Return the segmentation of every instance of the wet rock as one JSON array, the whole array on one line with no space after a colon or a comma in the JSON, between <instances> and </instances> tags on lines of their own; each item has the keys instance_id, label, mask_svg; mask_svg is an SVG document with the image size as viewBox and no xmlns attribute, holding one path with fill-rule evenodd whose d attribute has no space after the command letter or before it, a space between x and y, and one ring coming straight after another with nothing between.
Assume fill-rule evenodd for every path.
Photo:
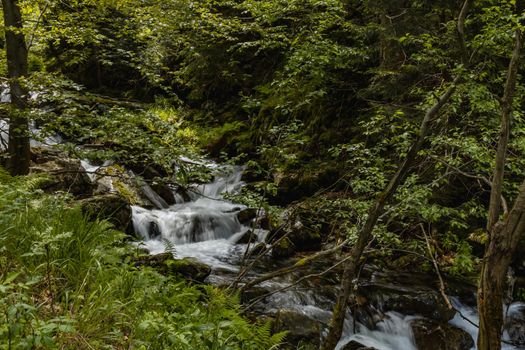
<instances>
[{"instance_id":1,"label":"wet rock","mask_svg":"<svg viewBox=\"0 0 525 350\"><path fill-rule=\"evenodd\" d=\"M286 237L275 243L272 249L272 257L277 258L285 258L293 256L295 252L295 247L292 241L287 237Z\"/></svg>"},{"instance_id":2,"label":"wet rock","mask_svg":"<svg viewBox=\"0 0 525 350\"><path fill-rule=\"evenodd\" d=\"M181 202L189 202L191 201L191 197L187 189L183 187L178 187L175 192L175 197Z\"/></svg>"},{"instance_id":3,"label":"wet rock","mask_svg":"<svg viewBox=\"0 0 525 350\"><path fill-rule=\"evenodd\" d=\"M167 276L180 276L186 279L202 283L208 277L211 272L211 268L207 265L198 261L193 258L175 259L171 253L167 252L161 254L146 256L148 257L142 257L135 259L135 266L148 266L153 268L160 273Z\"/></svg>"},{"instance_id":4,"label":"wet rock","mask_svg":"<svg viewBox=\"0 0 525 350\"><path fill-rule=\"evenodd\" d=\"M52 193L60 191L69 193L76 197L83 198L91 196L94 190L94 186L82 167L79 160L68 158L63 155L63 157L58 156L53 159L52 155L47 154L46 161L35 164L29 168L31 173L45 173L49 177L40 186L45 192ZM45 159L39 159L40 162Z\"/></svg>"},{"instance_id":5,"label":"wet rock","mask_svg":"<svg viewBox=\"0 0 525 350\"><path fill-rule=\"evenodd\" d=\"M161 236L161 232L160 228L156 222L153 221L149 223L148 232L149 238L151 239L156 238Z\"/></svg>"},{"instance_id":6,"label":"wet rock","mask_svg":"<svg viewBox=\"0 0 525 350\"><path fill-rule=\"evenodd\" d=\"M263 287L257 286L256 286L242 292L240 297L241 299L241 303L246 304L254 301L255 300L263 297L269 293L269 290Z\"/></svg>"},{"instance_id":7,"label":"wet rock","mask_svg":"<svg viewBox=\"0 0 525 350\"><path fill-rule=\"evenodd\" d=\"M287 236L294 245L296 250L302 252L315 251L320 250L322 242L322 238L320 233L304 227L304 226L300 220L294 220L293 224L280 227L271 231L268 235L266 239L268 243L275 241L281 237Z\"/></svg>"},{"instance_id":8,"label":"wet rock","mask_svg":"<svg viewBox=\"0 0 525 350\"><path fill-rule=\"evenodd\" d=\"M509 313L509 316L505 319L504 330L506 332L511 343L522 346L525 345L525 304L519 304L515 306L510 306L517 309Z\"/></svg>"},{"instance_id":9,"label":"wet rock","mask_svg":"<svg viewBox=\"0 0 525 350\"><path fill-rule=\"evenodd\" d=\"M447 323L439 323L426 319L417 319L412 322L412 330L414 335L414 339L418 349L423 350L469 350L474 346L474 342L471 336L465 331Z\"/></svg>"},{"instance_id":10,"label":"wet rock","mask_svg":"<svg viewBox=\"0 0 525 350\"><path fill-rule=\"evenodd\" d=\"M372 347L368 347L354 340L351 340L351 341L344 345L341 349L342 350L377 350L377 349Z\"/></svg>"},{"instance_id":11,"label":"wet rock","mask_svg":"<svg viewBox=\"0 0 525 350\"><path fill-rule=\"evenodd\" d=\"M238 244L244 244L253 243L257 242L258 238L256 234L251 230L246 230L236 242Z\"/></svg>"},{"instance_id":12,"label":"wet rock","mask_svg":"<svg viewBox=\"0 0 525 350\"><path fill-rule=\"evenodd\" d=\"M250 223L251 221L257 217L257 209L253 208L247 208L242 210L237 213L237 218L240 223L246 225Z\"/></svg>"},{"instance_id":13,"label":"wet rock","mask_svg":"<svg viewBox=\"0 0 525 350\"><path fill-rule=\"evenodd\" d=\"M249 255L251 257L256 257L261 254L266 250L266 244L262 242L259 242L250 250Z\"/></svg>"},{"instance_id":14,"label":"wet rock","mask_svg":"<svg viewBox=\"0 0 525 350\"><path fill-rule=\"evenodd\" d=\"M293 310L282 309L278 311L274 325L274 332L288 331L284 341L293 346L297 346L301 343L311 345L318 347L320 343L321 326L318 322L313 320L301 313Z\"/></svg>"},{"instance_id":15,"label":"wet rock","mask_svg":"<svg viewBox=\"0 0 525 350\"><path fill-rule=\"evenodd\" d=\"M267 215L263 215L257 218L255 223L257 227L264 230L268 230L268 231L272 229L272 225L270 219Z\"/></svg>"},{"instance_id":16,"label":"wet rock","mask_svg":"<svg viewBox=\"0 0 525 350\"><path fill-rule=\"evenodd\" d=\"M132 213L130 203L123 197L117 194L107 194L96 196L79 201L83 212L93 219L106 219L114 225L116 229L124 232L128 232L131 225Z\"/></svg>"},{"instance_id":17,"label":"wet rock","mask_svg":"<svg viewBox=\"0 0 525 350\"><path fill-rule=\"evenodd\" d=\"M383 311L394 311L408 315L418 315L426 317L439 322L447 322L454 317L455 310L449 309L439 292L430 288L422 286L407 286L388 284L383 284L379 282L365 282L359 288L359 296L365 298L370 306Z\"/></svg>"},{"instance_id":18,"label":"wet rock","mask_svg":"<svg viewBox=\"0 0 525 350\"><path fill-rule=\"evenodd\" d=\"M292 227L289 235L290 239L294 244L298 252L299 251L316 251L321 249L322 240L321 236L319 232L314 231L305 228L301 221L296 221Z\"/></svg>"},{"instance_id":19,"label":"wet rock","mask_svg":"<svg viewBox=\"0 0 525 350\"><path fill-rule=\"evenodd\" d=\"M150 184L150 186L153 190L155 192L165 201L167 205L171 205L175 204L175 196L173 191L169 185L159 182L154 182Z\"/></svg>"}]
</instances>

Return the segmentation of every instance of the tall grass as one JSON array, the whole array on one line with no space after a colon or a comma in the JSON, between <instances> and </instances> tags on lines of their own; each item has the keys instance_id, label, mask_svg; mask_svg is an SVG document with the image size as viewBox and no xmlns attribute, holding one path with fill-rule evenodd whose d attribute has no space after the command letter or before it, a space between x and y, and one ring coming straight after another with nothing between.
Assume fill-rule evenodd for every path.
<instances>
[{"instance_id":1,"label":"tall grass","mask_svg":"<svg viewBox=\"0 0 525 350\"><path fill-rule=\"evenodd\" d=\"M267 349L276 346L282 339L282 335L270 336L269 325L253 325L240 316L236 299L210 286L200 287L186 285L184 281L162 276L150 269L134 267L130 261L135 251L124 243L123 234L114 230L104 221L91 222L65 197L44 195L38 191L39 177L11 178L0 168L0 349Z\"/></svg>"}]
</instances>

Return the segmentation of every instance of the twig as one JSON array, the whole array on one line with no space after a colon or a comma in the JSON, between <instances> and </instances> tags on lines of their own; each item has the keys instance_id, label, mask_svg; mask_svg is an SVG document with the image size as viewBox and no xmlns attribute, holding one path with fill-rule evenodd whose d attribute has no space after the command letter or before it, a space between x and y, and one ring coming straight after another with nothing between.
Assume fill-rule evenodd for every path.
<instances>
[{"instance_id":1,"label":"twig","mask_svg":"<svg viewBox=\"0 0 525 350\"><path fill-rule=\"evenodd\" d=\"M445 285L442 276L440 272L439 267L431 248L430 242L423 224L421 222L420 226L425 239L428 252L431 259L437 276L438 276L439 282L439 287L440 293L445 301L449 309L454 309L448 297L445 292Z\"/></svg>"},{"instance_id":2,"label":"twig","mask_svg":"<svg viewBox=\"0 0 525 350\"><path fill-rule=\"evenodd\" d=\"M350 242L350 238L342 242L342 243L331 248L317 253L301 259L291 266L280 269L260 276L248 282L241 287L241 291L247 289L267 280L287 274L305 266L310 262L311 262L336 252Z\"/></svg>"},{"instance_id":3,"label":"twig","mask_svg":"<svg viewBox=\"0 0 525 350\"><path fill-rule=\"evenodd\" d=\"M258 297L244 308L245 311L250 308L257 303L263 299L274 294L286 291L297 285L303 281L309 279L323 276L343 263L348 259L348 257L341 260L327 269L319 273L310 274L302 277L297 280L291 284L287 286L281 288L270 292Z\"/></svg>"}]
</instances>

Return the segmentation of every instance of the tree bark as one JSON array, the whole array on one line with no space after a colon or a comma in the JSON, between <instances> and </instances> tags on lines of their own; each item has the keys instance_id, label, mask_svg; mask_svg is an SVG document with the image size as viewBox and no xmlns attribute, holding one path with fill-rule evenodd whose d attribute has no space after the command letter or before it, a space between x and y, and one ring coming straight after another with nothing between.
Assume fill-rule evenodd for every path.
<instances>
[{"instance_id":1,"label":"tree bark","mask_svg":"<svg viewBox=\"0 0 525 350\"><path fill-rule=\"evenodd\" d=\"M29 172L30 152L28 120L25 110L27 106L27 92L23 85L22 79L27 76L28 70L28 52L24 37L22 20L18 0L2 0L5 29L6 49L11 100L12 107L10 111L8 151L9 157L7 167L12 175L24 175Z\"/></svg>"},{"instance_id":2,"label":"tree bark","mask_svg":"<svg viewBox=\"0 0 525 350\"><path fill-rule=\"evenodd\" d=\"M465 65L469 62L468 53L465 37L465 23L466 17L470 8L472 0L465 0L463 4L462 8L458 17L457 27L458 39L461 52L461 59L463 64Z\"/></svg>"},{"instance_id":3,"label":"tree bark","mask_svg":"<svg viewBox=\"0 0 525 350\"><path fill-rule=\"evenodd\" d=\"M516 32L515 44L508 70L504 93L501 103L502 115L500 135L497 148L496 159L493 177L487 224L487 230L489 238L484 257L478 289L478 310L480 318L479 331L477 343L479 350L490 350L501 349L501 337L503 321L503 293L505 286L506 275L512 256L516 249L519 238L525 230L525 216L523 212L525 208L525 182L521 185L519 194L512 209L507 218L498 222L501 209L501 198L507 147L510 136L510 130L512 107L512 103L515 91L521 48L523 44L523 34L519 28Z\"/></svg>"},{"instance_id":4,"label":"tree bark","mask_svg":"<svg viewBox=\"0 0 525 350\"><path fill-rule=\"evenodd\" d=\"M342 334L347 306L359 267L359 263L364 250L372 238L372 232L381 214L386 203L396 191L399 186L403 183L412 165L423 145L429 130L430 121L437 115L443 105L447 103L454 91L459 78L456 78L452 84L425 114L420 126L419 134L404 160L387 186L377 198L369 210L367 219L364 225L358 232L358 240L348 254L348 261L344 269L340 292L333 310L333 313L329 328L329 333L321 348L323 350L333 350L337 344Z\"/></svg>"}]
</instances>

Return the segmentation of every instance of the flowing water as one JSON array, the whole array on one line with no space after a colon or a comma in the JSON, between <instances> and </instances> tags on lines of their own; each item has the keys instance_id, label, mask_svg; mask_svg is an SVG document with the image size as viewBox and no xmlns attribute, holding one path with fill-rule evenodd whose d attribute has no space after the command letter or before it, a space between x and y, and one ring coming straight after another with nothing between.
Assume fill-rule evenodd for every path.
<instances>
[{"instance_id":1,"label":"flowing water","mask_svg":"<svg viewBox=\"0 0 525 350\"><path fill-rule=\"evenodd\" d=\"M211 266L213 271L208 279L209 283L222 284L230 283L239 271L239 267L247 245L235 243L251 226L239 222L237 215L245 206L229 202L223 198L224 194L238 191L243 185L241 178L243 167L221 167L215 164L199 162L205 164L219 173L213 182L194 186L186 197L176 193L176 204L168 206L152 197L158 196L152 190L148 197L152 203L157 203L158 209L147 209L137 206L132 206L134 230L143 238L142 244L153 254L164 252L168 248L174 248L175 257L193 257ZM291 287L300 275L292 274L287 276L264 282L259 286L270 294L257 306L259 311L266 313L273 314L280 309L291 309L301 313L325 325L330 321L335 291L333 286L331 293L323 293L316 282L304 282L297 286ZM417 350L411 328L411 321L418 317L404 315L394 312L386 312L381 315L381 321L372 329L352 320L352 315L347 315L343 336L338 345L339 350L348 342L354 340L364 345L381 350ZM477 329L457 314L450 323L464 329L476 340ZM455 306L462 314L476 323L477 317L475 310L463 304L457 299L453 299ZM251 276L279 267L278 263L267 258L266 265L255 268ZM267 232L263 230L255 230L258 240L263 242ZM504 345L505 350L518 349L508 345Z\"/></svg>"}]
</instances>

